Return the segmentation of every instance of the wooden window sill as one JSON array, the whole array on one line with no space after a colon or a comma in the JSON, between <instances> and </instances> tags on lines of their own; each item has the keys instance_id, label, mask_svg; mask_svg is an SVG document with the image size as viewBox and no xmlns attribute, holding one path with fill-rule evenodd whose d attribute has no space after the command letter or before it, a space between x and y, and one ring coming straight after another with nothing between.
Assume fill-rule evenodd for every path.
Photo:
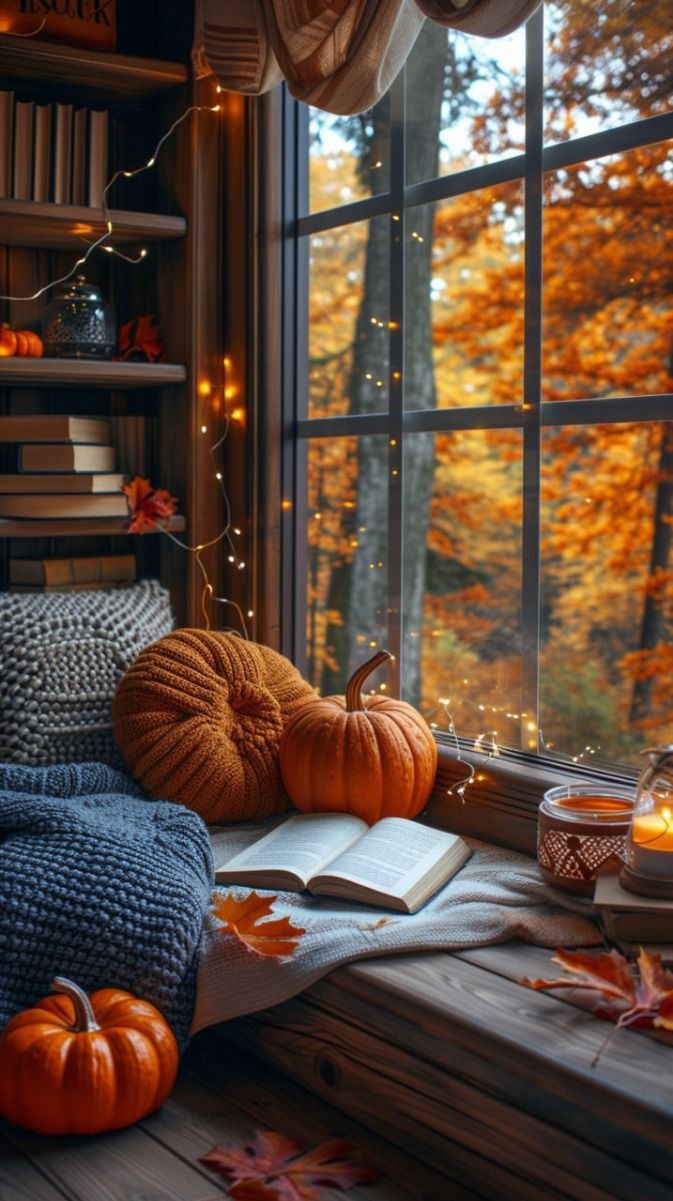
<instances>
[{"instance_id":1,"label":"wooden window sill","mask_svg":"<svg viewBox=\"0 0 673 1201\"><path fill-rule=\"evenodd\" d=\"M447 1195L496 1201L669 1201L673 1193L673 1157L669 1151L673 1111L673 1049L642 1033L618 1030L603 1050L597 1067L591 1066L611 1027L579 1008L573 995L534 993L515 982L522 976L552 976L551 951L519 943L452 953L406 955L342 966L291 1002L217 1028L220 1036L250 1051L443 1174L464 1191Z\"/></svg>"}]
</instances>

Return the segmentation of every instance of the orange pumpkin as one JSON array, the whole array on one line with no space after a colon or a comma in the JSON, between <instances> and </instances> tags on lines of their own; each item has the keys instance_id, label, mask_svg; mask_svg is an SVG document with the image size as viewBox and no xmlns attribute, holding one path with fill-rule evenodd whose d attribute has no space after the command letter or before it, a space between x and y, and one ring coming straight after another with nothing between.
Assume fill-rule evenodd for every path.
<instances>
[{"instance_id":1,"label":"orange pumpkin","mask_svg":"<svg viewBox=\"0 0 673 1201\"><path fill-rule=\"evenodd\" d=\"M118 989L100 989L88 997L76 984L59 977L51 985L58 995L46 996L33 1007L14 1016L0 1035L0 1113L15 1124L38 1133L55 1135L96 1133L130 1125L157 1108L169 1094L175 1080L179 1056L174 1034L155 1006Z\"/></svg>"},{"instance_id":2,"label":"orange pumpkin","mask_svg":"<svg viewBox=\"0 0 673 1201\"><path fill-rule=\"evenodd\" d=\"M393 656L382 650L356 671L348 681L345 697L331 697L308 701L289 721L283 732L279 748L281 773L288 795L301 812L344 811L357 815L370 824L389 816L413 818L422 810L433 788L437 763L437 750L434 738L425 720L412 706L403 701L381 695L362 697L362 686L374 669Z\"/></svg>"},{"instance_id":3,"label":"orange pumpkin","mask_svg":"<svg viewBox=\"0 0 673 1201\"><path fill-rule=\"evenodd\" d=\"M16 330L17 346L17 354L29 357L42 357L44 348L42 340L36 332L28 330Z\"/></svg>"},{"instance_id":4,"label":"orange pumpkin","mask_svg":"<svg viewBox=\"0 0 673 1201\"><path fill-rule=\"evenodd\" d=\"M0 357L10 357L14 356L25 357L42 357L44 352L44 345L39 335L33 331L27 330L13 331L8 324L3 324L0 328Z\"/></svg>"},{"instance_id":5,"label":"orange pumpkin","mask_svg":"<svg viewBox=\"0 0 673 1201\"><path fill-rule=\"evenodd\" d=\"M5 323L0 326L0 357L11 357L15 355L17 350L17 340L15 332Z\"/></svg>"}]
</instances>

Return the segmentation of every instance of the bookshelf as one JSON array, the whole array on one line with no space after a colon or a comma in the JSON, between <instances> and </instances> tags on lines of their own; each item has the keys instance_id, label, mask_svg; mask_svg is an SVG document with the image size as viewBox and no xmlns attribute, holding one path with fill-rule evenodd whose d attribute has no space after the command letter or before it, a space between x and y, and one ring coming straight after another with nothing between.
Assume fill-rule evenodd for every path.
<instances>
[{"instance_id":1,"label":"bookshelf","mask_svg":"<svg viewBox=\"0 0 673 1201\"><path fill-rule=\"evenodd\" d=\"M105 231L102 211L85 206L57 205L49 203L0 198L0 244L38 248L65 249L81 251L84 237L92 242ZM162 241L185 236L187 227L184 217L167 215L110 210L110 218L113 224L113 232L108 242L115 246Z\"/></svg>"},{"instance_id":2,"label":"bookshelf","mask_svg":"<svg viewBox=\"0 0 673 1201\"><path fill-rule=\"evenodd\" d=\"M152 171L115 187L111 198L115 246L149 248L143 264L135 267L111 255L94 253L83 270L115 308L118 327L147 313L158 319L168 361L159 363L37 358L0 358L0 414L73 413L138 420L146 438L140 457L134 453L133 473L144 474L179 498L179 513L167 527L190 543L210 541L221 529L223 517L219 492L213 485L215 465L201 431L206 421L213 434L225 418L203 397L202 380L222 382L226 123L208 112L187 119L164 146ZM156 8L154 25L136 21L137 6L129 0L117 0L123 53L112 53L0 35L0 87L37 104L63 103L105 109L110 113L110 170L134 167L148 160L160 135L191 105L216 103L213 80L193 81L188 67L194 6L189 0L167 0ZM169 587L178 622L201 625L201 578L193 558L164 537L128 536L123 520L92 519L0 520L0 591L8 585L8 558L135 552L141 576L156 575ZM0 293L23 297L68 271L78 254L103 231L102 210L87 206L0 198ZM48 295L40 300L0 302L0 319L15 328L39 329ZM204 555L212 582L220 592L224 558L217 547ZM147 57L148 41L153 51L166 57Z\"/></svg>"},{"instance_id":3,"label":"bookshelf","mask_svg":"<svg viewBox=\"0 0 673 1201\"><path fill-rule=\"evenodd\" d=\"M86 360L43 358L14 358L0 359L0 386L27 387L51 386L56 387L84 387L102 389L129 389L183 384L187 377L186 366L179 364L105 360Z\"/></svg>"}]
</instances>

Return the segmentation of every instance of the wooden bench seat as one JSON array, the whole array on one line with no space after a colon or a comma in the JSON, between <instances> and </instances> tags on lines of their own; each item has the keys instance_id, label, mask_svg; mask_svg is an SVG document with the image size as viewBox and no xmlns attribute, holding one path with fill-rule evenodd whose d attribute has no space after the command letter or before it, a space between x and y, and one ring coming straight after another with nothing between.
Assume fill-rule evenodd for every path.
<instances>
[{"instance_id":1,"label":"wooden bench seat","mask_svg":"<svg viewBox=\"0 0 673 1201\"><path fill-rule=\"evenodd\" d=\"M291 1002L217 1028L221 1037L249 1050L354 1118L454 1180L450 1196L506 1201L672 1201L673 1184L673 1047L659 1038L631 1030L618 1031L577 1005L587 995L536 993L515 982L522 976L550 977L558 973L548 950L512 943L456 953L406 955L367 961L338 969ZM591 1063L603 1046L597 1067Z\"/></svg>"}]
</instances>

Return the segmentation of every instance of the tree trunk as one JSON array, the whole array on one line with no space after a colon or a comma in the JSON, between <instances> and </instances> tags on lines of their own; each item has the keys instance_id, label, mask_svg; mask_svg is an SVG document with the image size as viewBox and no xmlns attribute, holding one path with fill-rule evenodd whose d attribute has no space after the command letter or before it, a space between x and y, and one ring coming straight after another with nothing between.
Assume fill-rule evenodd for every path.
<instances>
[{"instance_id":1,"label":"tree trunk","mask_svg":"<svg viewBox=\"0 0 673 1201\"><path fill-rule=\"evenodd\" d=\"M655 506L653 539L649 575L650 579L669 569L673 539L673 449L673 422L663 422L661 447L657 475L658 481ZM666 615L662 601L653 592L648 592L645 598L638 650L643 653L653 650L664 638L666 631ZM654 681L650 678L634 682L630 718L631 723L649 717Z\"/></svg>"}]
</instances>

